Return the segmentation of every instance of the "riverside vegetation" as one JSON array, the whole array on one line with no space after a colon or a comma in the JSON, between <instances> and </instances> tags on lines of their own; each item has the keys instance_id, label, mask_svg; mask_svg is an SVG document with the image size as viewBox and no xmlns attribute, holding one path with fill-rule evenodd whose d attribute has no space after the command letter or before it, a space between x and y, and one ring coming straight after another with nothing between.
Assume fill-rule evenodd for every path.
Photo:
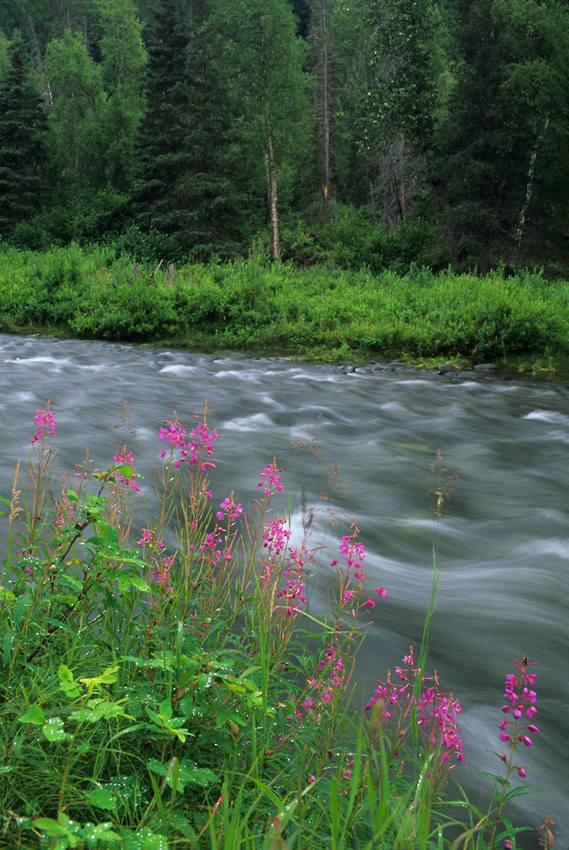
<instances>
[{"instance_id":1,"label":"riverside vegetation","mask_svg":"<svg viewBox=\"0 0 569 850\"><path fill-rule=\"evenodd\" d=\"M484 277L443 271L436 274L425 267L407 266L408 271L361 265L357 239L333 249L328 264L302 268L286 264L269 264L262 252L230 263L192 264L178 267L138 263L114 246L68 247L36 252L5 248L0 254L0 330L11 332L41 331L78 337L250 350L271 350L318 359L372 359L379 356L413 358L416 362L434 357L475 362L493 359L523 368L545 369L566 368L569 351L569 291L565 281L549 281L541 273L525 271L513 276L497 270Z\"/></svg>"},{"instance_id":2,"label":"riverside vegetation","mask_svg":"<svg viewBox=\"0 0 569 850\"><path fill-rule=\"evenodd\" d=\"M216 431L206 404L187 426L175 413L158 428L156 465L145 483L129 447L126 420L120 422L125 439L106 468L95 470L89 455L56 482L56 413L48 404L35 415L27 464L18 462L12 488L3 501L3 581L0 587L2 720L0 727L0 846L8 848L125 848L129 850L276 848L359 848L369 850L510 850L520 830L507 819L507 802L530 791L523 785L537 708L534 664L523 656L506 678L503 705L496 708L496 775L490 775L487 812L470 803L458 783L464 754L458 725L459 701L428 668L428 627L436 606L437 566L421 647L378 683L362 711L351 701L355 659L365 635L365 613L388 602L389 588L369 588L365 573L365 550L356 519L338 538L327 615L312 610L308 600L316 576L316 553L292 538L289 523L296 502L274 457L252 480L257 497L246 511L235 493L214 493ZM432 465L431 491L440 520L454 479L439 455ZM141 526L137 504L152 485L158 498ZM543 848L553 847L552 824L547 820L540 835Z\"/></svg>"}]
</instances>

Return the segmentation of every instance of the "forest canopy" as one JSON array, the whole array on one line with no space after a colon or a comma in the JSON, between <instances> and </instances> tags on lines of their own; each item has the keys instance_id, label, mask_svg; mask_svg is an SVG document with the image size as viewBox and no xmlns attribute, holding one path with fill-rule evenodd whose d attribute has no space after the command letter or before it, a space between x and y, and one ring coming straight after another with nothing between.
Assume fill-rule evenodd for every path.
<instances>
[{"instance_id":1,"label":"forest canopy","mask_svg":"<svg viewBox=\"0 0 569 850\"><path fill-rule=\"evenodd\" d=\"M412 264L466 270L544 268L549 275L569 274L569 189L565 155L569 147L569 7L557 0L165 0L14 0L0 6L0 239L3 244L40 250L70 243L111 242L138 260L191 261L245 257L253 251L304 265L326 262L349 266L406 269Z\"/></svg>"}]
</instances>

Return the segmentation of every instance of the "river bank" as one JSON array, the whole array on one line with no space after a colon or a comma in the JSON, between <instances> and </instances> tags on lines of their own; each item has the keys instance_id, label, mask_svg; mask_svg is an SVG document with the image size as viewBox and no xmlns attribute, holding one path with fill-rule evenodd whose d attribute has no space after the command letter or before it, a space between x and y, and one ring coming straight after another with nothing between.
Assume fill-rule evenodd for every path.
<instances>
[{"instance_id":1,"label":"river bank","mask_svg":"<svg viewBox=\"0 0 569 850\"><path fill-rule=\"evenodd\" d=\"M259 258L227 264L145 267L100 245L86 248L75 245L42 253L8 250L0 253L0 328L3 332L52 334L62 337L146 343L198 350L235 350L254 355L259 351L320 362L395 360L432 369L450 363L458 370L491 362L509 371L538 374L569 373L569 287L565 281L548 281L540 273L521 272L513 277L497 271L485 277L415 268L403 275L388 271L376 276L365 270L357 271L318 267L299 269L285 265L269 265Z\"/></svg>"}]
</instances>

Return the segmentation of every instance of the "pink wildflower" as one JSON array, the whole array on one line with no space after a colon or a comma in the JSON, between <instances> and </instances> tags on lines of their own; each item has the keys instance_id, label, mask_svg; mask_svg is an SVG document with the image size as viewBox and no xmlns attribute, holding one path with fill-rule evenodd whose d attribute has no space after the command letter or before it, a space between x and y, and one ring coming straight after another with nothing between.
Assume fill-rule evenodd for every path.
<instances>
[{"instance_id":1,"label":"pink wildflower","mask_svg":"<svg viewBox=\"0 0 569 850\"><path fill-rule=\"evenodd\" d=\"M34 418L34 423L36 426L36 432L30 443L36 443L44 433L44 429L52 436L56 436L54 412L50 410L50 401L48 400L45 410L38 409Z\"/></svg>"},{"instance_id":2,"label":"pink wildflower","mask_svg":"<svg viewBox=\"0 0 569 850\"><path fill-rule=\"evenodd\" d=\"M263 469L259 477L266 480L259 480L257 487L265 487L264 495L267 497L271 496L273 486L278 491L283 491L283 486L280 479L280 474L284 469L276 467L276 458L273 458L273 462Z\"/></svg>"},{"instance_id":3,"label":"pink wildflower","mask_svg":"<svg viewBox=\"0 0 569 850\"><path fill-rule=\"evenodd\" d=\"M133 453L127 450L124 446L122 450L116 453L113 458L114 463L121 466L133 467L135 460ZM115 481L118 473L118 480L120 483L124 483L135 491L140 491L140 487L136 481L136 474L133 470L130 477L125 477L122 471L118 470L114 474Z\"/></svg>"}]
</instances>

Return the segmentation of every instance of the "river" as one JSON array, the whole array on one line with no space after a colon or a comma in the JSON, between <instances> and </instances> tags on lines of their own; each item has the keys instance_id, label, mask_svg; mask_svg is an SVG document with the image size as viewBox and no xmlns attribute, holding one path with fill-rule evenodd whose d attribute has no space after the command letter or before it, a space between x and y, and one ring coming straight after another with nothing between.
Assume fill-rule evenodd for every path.
<instances>
[{"instance_id":1,"label":"river","mask_svg":"<svg viewBox=\"0 0 569 850\"><path fill-rule=\"evenodd\" d=\"M489 782L480 771L498 772L500 764L491 751L502 749L498 737L505 674L524 653L537 662L538 724L533 746L519 754L531 782L548 797L525 797L514 815L537 827L551 814L556 824L556 848L569 849L569 387L565 382L469 372L444 375L388 365L345 367L223 353L207 354L150 347L0 335L0 494L9 495L16 459L25 458L34 429L33 414L49 400L56 413L60 467L65 469L82 460L87 445L96 467L105 468L112 459L123 402L129 403L138 469L148 473L159 451L158 428L174 409L185 423L207 398L220 437L215 446L214 500L233 490L243 504L255 497L259 472L275 455L292 492L304 490L305 519L312 514L309 544L325 539L314 581L315 604L325 596L325 579L340 531L329 526L330 507L349 522L356 516L367 553L366 585L387 587L387 595L370 614L371 625L357 668L359 693L370 695L377 679L399 663L411 643L418 647L432 582L432 548L437 526L427 480L438 449L459 477L440 527L438 562L440 573L438 607L431 626L430 666L438 670L443 688L456 694L463 706L460 723L466 757L458 777L477 801L488 801ZM294 535L301 535L303 517L299 495L292 524ZM328 476L337 460L341 484L331 492ZM336 502L319 498L322 492L344 496ZM292 447L302 441L310 451ZM315 450L327 465L316 463Z\"/></svg>"}]
</instances>

